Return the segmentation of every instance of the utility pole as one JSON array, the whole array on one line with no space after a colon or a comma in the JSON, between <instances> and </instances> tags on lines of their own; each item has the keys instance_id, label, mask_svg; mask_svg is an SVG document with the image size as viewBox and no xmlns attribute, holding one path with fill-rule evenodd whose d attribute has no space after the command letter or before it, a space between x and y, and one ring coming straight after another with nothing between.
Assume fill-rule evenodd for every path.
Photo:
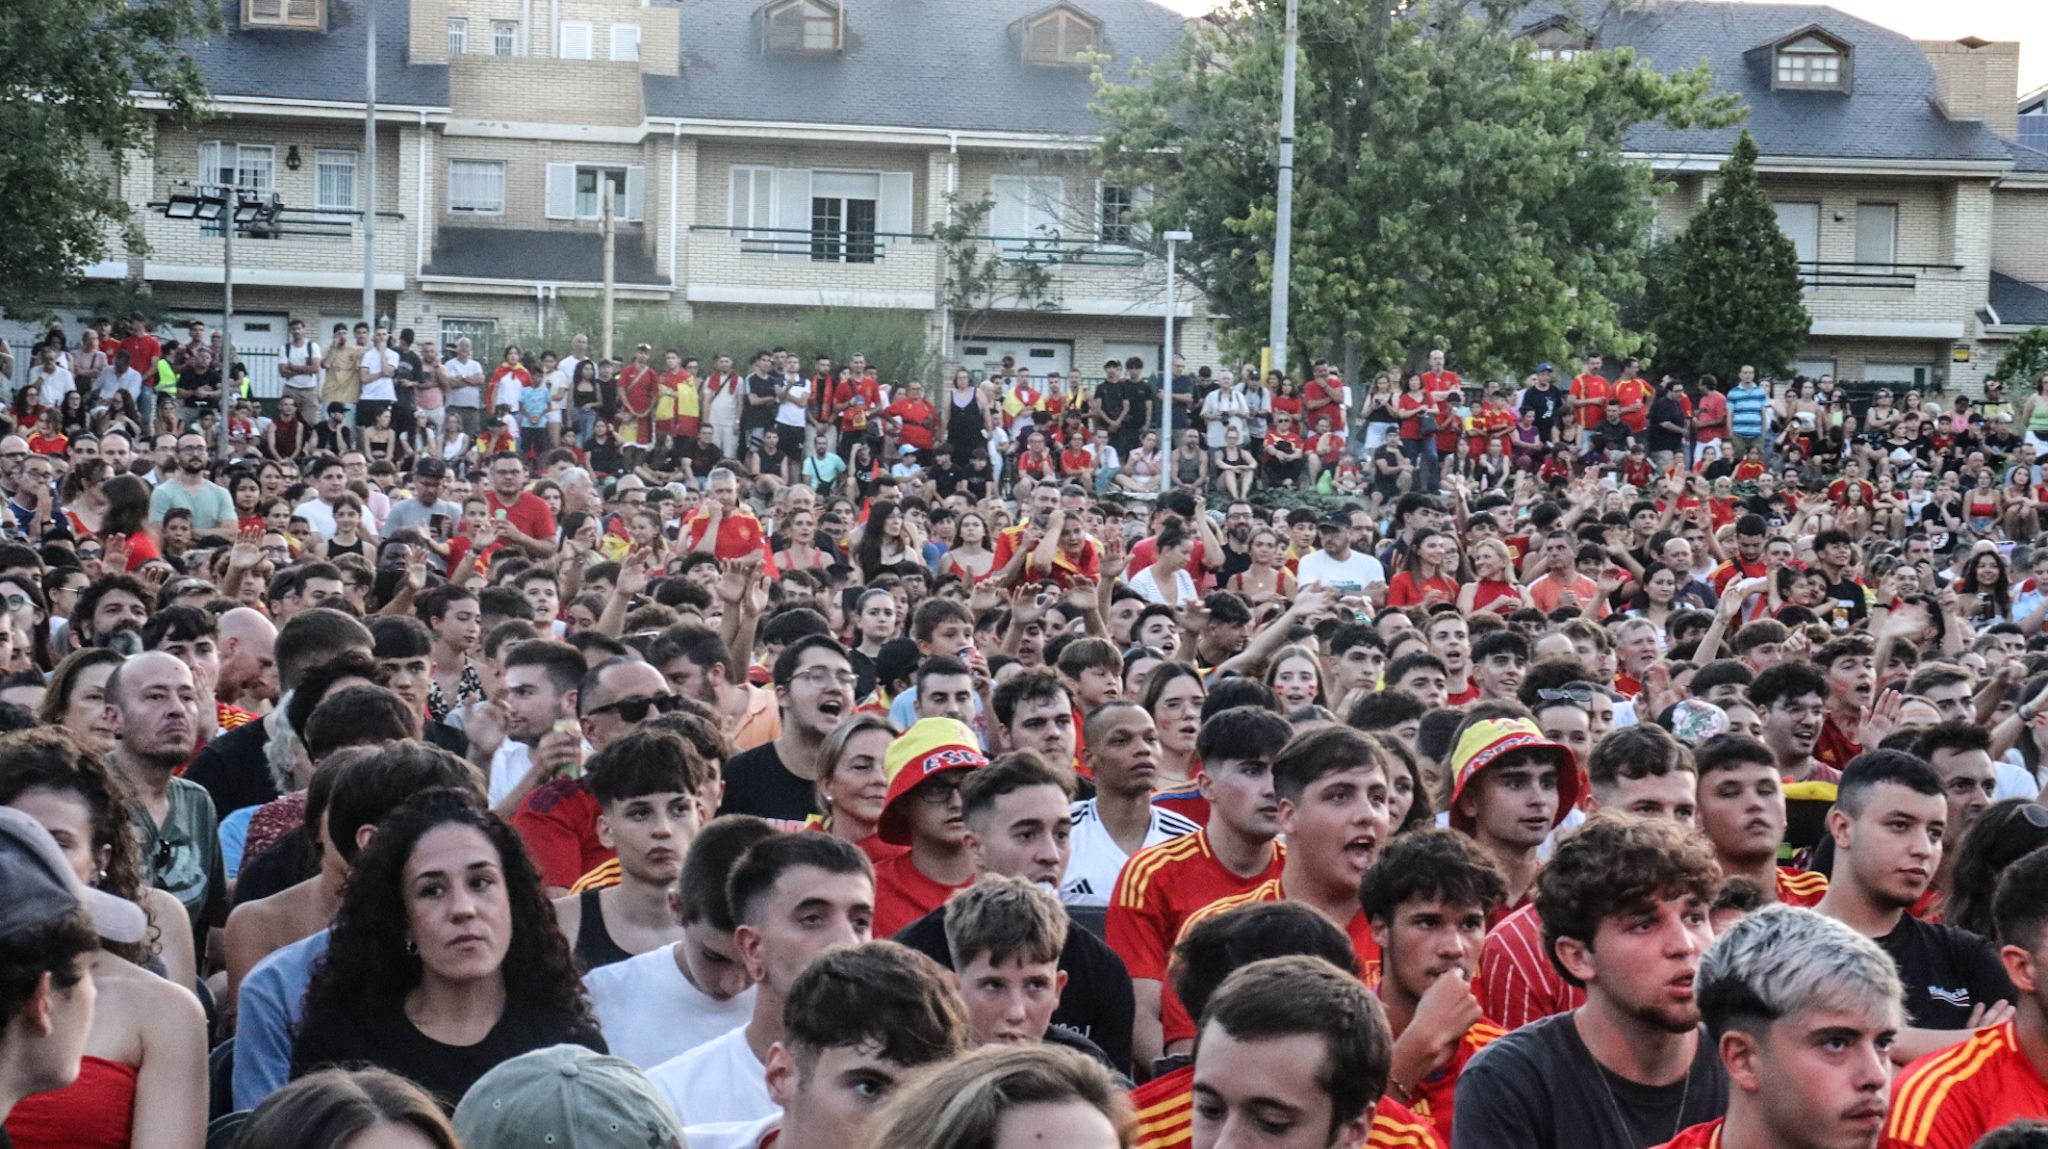
<instances>
[{"instance_id":1,"label":"utility pole","mask_svg":"<svg viewBox=\"0 0 2048 1149\"><path fill-rule=\"evenodd\" d=\"M1161 375L1164 384L1161 396L1160 449L1162 453L1162 475L1170 475L1173 442L1172 410L1174 341L1176 314L1177 244L1192 240L1192 233L1185 230L1170 230L1164 233L1166 244L1165 324L1162 354Z\"/></svg>"},{"instance_id":2,"label":"utility pole","mask_svg":"<svg viewBox=\"0 0 2048 1149\"><path fill-rule=\"evenodd\" d=\"M1285 373L1288 369L1288 313L1291 267L1291 217L1292 211L1299 0L1286 0L1280 121L1278 129L1279 155L1268 340L1271 357L1271 368Z\"/></svg>"},{"instance_id":3,"label":"utility pole","mask_svg":"<svg viewBox=\"0 0 2048 1149\"><path fill-rule=\"evenodd\" d=\"M365 77L364 205L362 210L363 254L363 319L374 331L377 321L375 270L375 228L377 173L376 105L377 101L377 17L380 0L366 0L363 6L367 13Z\"/></svg>"},{"instance_id":4,"label":"utility pole","mask_svg":"<svg viewBox=\"0 0 2048 1149\"><path fill-rule=\"evenodd\" d=\"M221 384L219 403L219 453L222 460L228 459L230 449L230 417L231 401L234 391L233 369L235 354L233 334L234 316L234 287L233 237L239 225L236 217L240 206L240 188L232 187L225 190L226 203L221 216L223 244L223 302Z\"/></svg>"},{"instance_id":5,"label":"utility pole","mask_svg":"<svg viewBox=\"0 0 2048 1149\"><path fill-rule=\"evenodd\" d=\"M614 289L615 267L615 230L611 184L601 177L601 213L603 246L602 287L602 353L605 359L612 359L614 350Z\"/></svg>"}]
</instances>

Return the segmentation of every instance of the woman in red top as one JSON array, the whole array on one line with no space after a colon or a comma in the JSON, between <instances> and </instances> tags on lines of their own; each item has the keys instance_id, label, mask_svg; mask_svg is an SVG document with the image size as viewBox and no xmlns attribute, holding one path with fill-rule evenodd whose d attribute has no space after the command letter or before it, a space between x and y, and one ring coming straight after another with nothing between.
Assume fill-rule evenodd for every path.
<instances>
[{"instance_id":1,"label":"woman in red top","mask_svg":"<svg viewBox=\"0 0 2048 1149\"><path fill-rule=\"evenodd\" d=\"M1292 421L1296 427L1305 427L1300 417L1303 412L1303 402L1296 381L1276 370L1269 373L1268 384L1270 395L1270 406L1272 413L1284 412L1295 417Z\"/></svg>"},{"instance_id":2,"label":"woman in red top","mask_svg":"<svg viewBox=\"0 0 2048 1149\"><path fill-rule=\"evenodd\" d=\"M1455 598L1459 611L1464 614L1490 610L1504 615L1522 607L1521 590L1515 580L1515 569L1510 549L1498 539L1480 539L1471 546L1469 554L1475 577L1463 585Z\"/></svg>"},{"instance_id":3,"label":"woman in red top","mask_svg":"<svg viewBox=\"0 0 2048 1149\"><path fill-rule=\"evenodd\" d=\"M260 481L255 475L244 473L231 478L231 493L239 530L244 531L254 530L261 531L265 525L261 509L262 486Z\"/></svg>"},{"instance_id":4,"label":"woman in red top","mask_svg":"<svg viewBox=\"0 0 2048 1149\"><path fill-rule=\"evenodd\" d=\"M909 852L907 847L887 844L878 837L878 823L887 799L889 784L883 761L895 733L883 716L861 712L847 719L826 740L820 752L815 802L824 813L806 824L807 829L832 834L860 848L874 862Z\"/></svg>"},{"instance_id":5,"label":"woman in red top","mask_svg":"<svg viewBox=\"0 0 2048 1149\"><path fill-rule=\"evenodd\" d=\"M922 453L928 453L933 448L935 441L936 410L925 400L921 383L913 381L907 385L907 396L896 400L879 413L900 423L898 438L900 444L910 446Z\"/></svg>"},{"instance_id":6,"label":"woman in red top","mask_svg":"<svg viewBox=\"0 0 2048 1149\"><path fill-rule=\"evenodd\" d=\"M1015 463L1016 471L1020 477L1027 476L1037 482L1056 475L1056 463L1049 450L1046 436L1043 432L1035 430L1028 436L1026 449L1017 456Z\"/></svg>"},{"instance_id":7,"label":"woman in red top","mask_svg":"<svg viewBox=\"0 0 2048 1149\"><path fill-rule=\"evenodd\" d=\"M126 539L127 560L117 569L110 561L106 568L133 572L145 564L161 557L156 539L149 533L148 520L151 489L139 476L129 474L112 477L101 487L108 503L101 517L101 538L108 551L108 559L115 558L113 540L118 537Z\"/></svg>"},{"instance_id":8,"label":"woman in red top","mask_svg":"<svg viewBox=\"0 0 2048 1149\"><path fill-rule=\"evenodd\" d=\"M1386 605L1390 607L1432 606L1457 600L1461 588L1456 576L1457 556L1450 537L1440 532L1426 529L1418 532L1408 549L1404 569L1395 575L1388 587Z\"/></svg>"}]
</instances>

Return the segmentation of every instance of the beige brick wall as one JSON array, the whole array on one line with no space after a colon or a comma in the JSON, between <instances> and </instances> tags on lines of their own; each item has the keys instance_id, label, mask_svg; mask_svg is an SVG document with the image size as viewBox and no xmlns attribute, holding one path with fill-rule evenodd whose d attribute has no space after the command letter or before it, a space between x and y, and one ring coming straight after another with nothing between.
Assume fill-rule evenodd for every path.
<instances>
[{"instance_id":1,"label":"beige brick wall","mask_svg":"<svg viewBox=\"0 0 2048 1149\"><path fill-rule=\"evenodd\" d=\"M642 223L621 223L622 235L666 227L667 161L658 138L638 144L587 143L527 140L490 136L445 136L438 141L434 178L438 185L435 196L437 204L444 203L451 162L458 160L500 160L506 164L506 210L498 216L437 211L440 225L587 230L597 226L593 221L550 220L544 215L548 164L580 164L642 167L646 173Z\"/></svg>"},{"instance_id":2,"label":"beige brick wall","mask_svg":"<svg viewBox=\"0 0 2048 1149\"><path fill-rule=\"evenodd\" d=\"M449 62L451 108L456 116L499 122L634 127L643 122L640 73L636 63L606 61L601 58L589 61L552 59L544 57L498 57L468 54Z\"/></svg>"},{"instance_id":3,"label":"beige brick wall","mask_svg":"<svg viewBox=\"0 0 2048 1149\"><path fill-rule=\"evenodd\" d=\"M2048 187L2005 187L1993 193L1993 233L1995 237L1990 262L1994 270L2035 283L2048 284Z\"/></svg>"},{"instance_id":4,"label":"beige brick wall","mask_svg":"<svg viewBox=\"0 0 2048 1149\"><path fill-rule=\"evenodd\" d=\"M2016 41L1983 43L1975 46L1961 41L1920 41L1919 46L1935 72L1937 100L1951 118L1962 120L1980 120L2005 139L2016 139L2020 44Z\"/></svg>"}]
</instances>

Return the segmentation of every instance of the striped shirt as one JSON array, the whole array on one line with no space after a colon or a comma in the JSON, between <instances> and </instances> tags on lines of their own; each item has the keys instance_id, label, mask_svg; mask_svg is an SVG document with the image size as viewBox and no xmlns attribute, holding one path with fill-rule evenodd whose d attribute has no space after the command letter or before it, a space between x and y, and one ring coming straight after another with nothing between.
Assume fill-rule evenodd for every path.
<instances>
[{"instance_id":1,"label":"striped shirt","mask_svg":"<svg viewBox=\"0 0 2048 1149\"><path fill-rule=\"evenodd\" d=\"M1769 396L1760 384L1746 387L1738 385L1728 393L1729 426L1735 436L1747 438L1763 435L1765 412Z\"/></svg>"},{"instance_id":2,"label":"striped shirt","mask_svg":"<svg viewBox=\"0 0 2048 1149\"><path fill-rule=\"evenodd\" d=\"M1985 1133L2022 1118L2038 1119L2048 1114L2048 1085L2020 1045L2014 1021L1976 1031L1970 1038L1915 1061L1894 1083L1891 1108L1880 1142L1880 1149L1968 1149Z\"/></svg>"},{"instance_id":3,"label":"striped shirt","mask_svg":"<svg viewBox=\"0 0 2048 1149\"><path fill-rule=\"evenodd\" d=\"M1108 906L1119 877L1129 857L1107 829L1100 816L1096 798L1072 803L1071 857L1059 892L1061 900L1069 905ZM1139 850L1202 830L1199 824L1168 809L1152 805L1149 826Z\"/></svg>"},{"instance_id":4,"label":"striped shirt","mask_svg":"<svg viewBox=\"0 0 2048 1149\"><path fill-rule=\"evenodd\" d=\"M1192 1140L1192 1095L1194 1067L1190 1064L1137 1087L1130 1096L1139 1121L1134 1149L1188 1149ZM1382 1097L1377 1104L1364 1149L1443 1149L1445 1143L1430 1123L1390 1097Z\"/></svg>"}]
</instances>

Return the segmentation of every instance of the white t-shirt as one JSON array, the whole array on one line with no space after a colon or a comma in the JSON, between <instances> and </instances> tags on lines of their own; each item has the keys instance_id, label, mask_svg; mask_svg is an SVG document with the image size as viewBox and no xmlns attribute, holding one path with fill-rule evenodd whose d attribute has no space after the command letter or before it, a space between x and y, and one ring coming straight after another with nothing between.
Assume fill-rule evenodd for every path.
<instances>
[{"instance_id":1,"label":"white t-shirt","mask_svg":"<svg viewBox=\"0 0 2048 1149\"><path fill-rule=\"evenodd\" d=\"M310 339L303 343L295 345L288 344L284 352L281 366L287 364L297 367L310 366L313 360L321 358L323 353L319 343ZM285 386L304 389L317 390L320 385L320 375L317 370L309 374L282 376Z\"/></svg>"},{"instance_id":2,"label":"white t-shirt","mask_svg":"<svg viewBox=\"0 0 2048 1149\"><path fill-rule=\"evenodd\" d=\"M531 769L530 746L508 736L493 754L488 771L488 801L493 807L514 789Z\"/></svg>"},{"instance_id":3,"label":"white t-shirt","mask_svg":"<svg viewBox=\"0 0 2048 1149\"><path fill-rule=\"evenodd\" d=\"M1107 906L1112 896L1117 880L1128 857L1099 817L1096 798L1072 803L1071 855L1059 893L1062 902L1072 905ZM1142 845L1148 847L1201 830L1197 823L1167 808L1153 805L1149 827Z\"/></svg>"},{"instance_id":4,"label":"white t-shirt","mask_svg":"<svg viewBox=\"0 0 2048 1149\"><path fill-rule=\"evenodd\" d=\"M399 355L396 350L371 347L365 351L362 363L363 384L360 399L375 402L380 401L395 402L396 398L394 377L382 375L387 365L395 370L399 362Z\"/></svg>"},{"instance_id":5,"label":"white t-shirt","mask_svg":"<svg viewBox=\"0 0 2048 1149\"><path fill-rule=\"evenodd\" d=\"M1320 549L1299 558L1296 575L1299 583L1317 583L1340 590L1355 591L1375 582L1382 583L1386 582L1384 568L1377 558L1354 548L1345 560L1340 562L1332 558L1327 551Z\"/></svg>"},{"instance_id":6,"label":"white t-shirt","mask_svg":"<svg viewBox=\"0 0 2048 1149\"><path fill-rule=\"evenodd\" d=\"M780 425L800 428L805 426L807 407L812 394L812 387L809 380L799 376L789 380L777 409L776 422Z\"/></svg>"},{"instance_id":7,"label":"white t-shirt","mask_svg":"<svg viewBox=\"0 0 2048 1149\"><path fill-rule=\"evenodd\" d=\"M1145 568L1132 577L1128 584L1131 590L1138 594L1149 603L1162 604L1166 602L1162 588L1157 581L1159 574L1157 566L1153 565ZM1184 568L1174 572L1173 580L1176 590L1175 603L1189 602L1197 599L1198 595L1193 579Z\"/></svg>"},{"instance_id":8,"label":"white t-shirt","mask_svg":"<svg viewBox=\"0 0 2048 1149\"><path fill-rule=\"evenodd\" d=\"M769 1095L765 1082L765 1067L748 1046L744 1024L648 1071L649 1077L660 1090L684 1125L755 1121L782 1112Z\"/></svg>"},{"instance_id":9,"label":"white t-shirt","mask_svg":"<svg viewBox=\"0 0 2048 1149\"><path fill-rule=\"evenodd\" d=\"M330 540L336 532L337 527L331 506L316 496L294 508L292 514L305 519L310 527L323 541Z\"/></svg>"},{"instance_id":10,"label":"white t-shirt","mask_svg":"<svg viewBox=\"0 0 2048 1149\"><path fill-rule=\"evenodd\" d=\"M45 406L57 406L63 397L76 389L75 380L71 371L60 363L45 374L39 365L30 374L28 384L38 386L41 400Z\"/></svg>"},{"instance_id":11,"label":"white t-shirt","mask_svg":"<svg viewBox=\"0 0 2048 1149\"><path fill-rule=\"evenodd\" d=\"M684 1126L684 1144L691 1149L762 1149L767 1138L779 1132L783 1116L779 1109L773 1116L750 1122L731 1122Z\"/></svg>"},{"instance_id":12,"label":"white t-shirt","mask_svg":"<svg viewBox=\"0 0 2048 1149\"><path fill-rule=\"evenodd\" d=\"M750 1019L756 990L752 987L728 1000L718 1002L691 984L681 971L674 946L667 946L595 969L586 974L583 982L611 1053L648 1070L743 1025Z\"/></svg>"}]
</instances>

